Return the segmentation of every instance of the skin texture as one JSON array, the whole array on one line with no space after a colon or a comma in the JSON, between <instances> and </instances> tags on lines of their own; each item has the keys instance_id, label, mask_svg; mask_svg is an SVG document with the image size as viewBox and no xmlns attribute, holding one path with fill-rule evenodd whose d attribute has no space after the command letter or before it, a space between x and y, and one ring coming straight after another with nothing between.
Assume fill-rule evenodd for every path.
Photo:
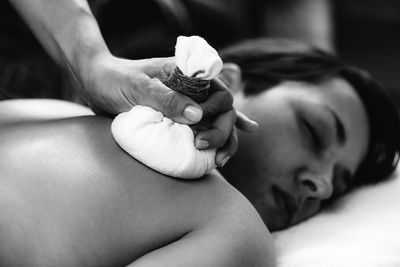
<instances>
[{"instance_id":1,"label":"skin texture","mask_svg":"<svg viewBox=\"0 0 400 267\"><path fill-rule=\"evenodd\" d=\"M224 79L226 83L231 83L235 92L235 108L260 123L259 131L250 135L243 133L239 135L240 144L238 152L222 170L223 175L251 201L263 218L270 230L281 229L297 223L316 213L320 208L322 201L341 195L346 191L348 182L367 153L369 125L365 108L352 87L343 79L333 78L314 84L295 81L284 82L255 96L243 96L243 86L235 77L235 68L230 68L228 77ZM344 142L338 140L336 134L335 115L343 125L346 138Z\"/></svg>"},{"instance_id":2,"label":"skin texture","mask_svg":"<svg viewBox=\"0 0 400 267\"><path fill-rule=\"evenodd\" d=\"M206 266L274 266L274 260L272 242L268 230L251 204L216 172L198 180L189 182L166 177L147 168L123 152L112 139L110 131L110 119L94 116L57 119L49 119L41 109L44 104L39 101L37 105L39 112L35 113L34 105L30 104L28 109L23 109L24 101L8 101L0 104L0 154L0 204L0 266L127 266ZM64 117L68 112L59 114Z\"/></svg>"}]
</instances>

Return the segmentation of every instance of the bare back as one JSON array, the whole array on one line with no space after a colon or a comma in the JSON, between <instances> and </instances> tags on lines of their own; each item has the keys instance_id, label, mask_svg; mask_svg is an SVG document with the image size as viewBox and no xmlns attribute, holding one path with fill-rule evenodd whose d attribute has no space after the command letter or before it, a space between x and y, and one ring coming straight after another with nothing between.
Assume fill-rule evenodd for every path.
<instances>
[{"instance_id":1,"label":"bare back","mask_svg":"<svg viewBox=\"0 0 400 267\"><path fill-rule=\"evenodd\" d=\"M217 238L236 233L240 239L242 235L253 239L245 241L263 245L252 253L264 253L261 249L270 250L268 232L254 209L242 195L224 181L217 172L196 181L185 181L170 178L153 171L135 160L121 150L112 138L110 131L110 119L92 116L0 124L0 213L0 262L34 266L123 266L145 255L197 233L210 232L209 239Z\"/></svg>"}]
</instances>

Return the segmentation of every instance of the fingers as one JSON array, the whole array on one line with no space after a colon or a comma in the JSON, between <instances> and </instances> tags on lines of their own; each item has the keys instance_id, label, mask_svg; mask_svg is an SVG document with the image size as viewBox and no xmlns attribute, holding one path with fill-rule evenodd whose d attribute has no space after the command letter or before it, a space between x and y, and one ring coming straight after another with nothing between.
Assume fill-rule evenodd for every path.
<instances>
[{"instance_id":1,"label":"fingers","mask_svg":"<svg viewBox=\"0 0 400 267\"><path fill-rule=\"evenodd\" d=\"M216 115L229 110L232 109L233 101L233 97L223 82L218 79L211 80L210 90L208 98L203 102L199 104L203 110L203 117L212 117Z\"/></svg>"},{"instance_id":2,"label":"fingers","mask_svg":"<svg viewBox=\"0 0 400 267\"><path fill-rule=\"evenodd\" d=\"M198 104L193 100L182 94L172 90L160 82L160 80L165 80L175 67L173 63L173 58L154 58L145 60L146 72L151 78L149 83L140 85L140 87L146 89L140 93L141 96L137 103L147 105L161 112L167 117L177 122L191 125L199 122L204 117L213 117L229 110L232 108L233 98L228 89L223 82L218 79L211 80L210 90L210 94L205 102Z\"/></svg>"},{"instance_id":3,"label":"fingers","mask_svg":"<svg viewBox=\"0 0 400 267\"><path fill-rule=\"evenodd\" d=\"M163 84L157 79L152 79L152 84L148 90L151 96L143 100L143 103L162 113L167 117L179 123L188 124L194 124L200 121L203 116L203 112L200 106L194 101L190 98L184 95L172 90Z\"/></svg>"},{"instance_id":4,"label":"fingers","mask_svg":"<svg viewBox=\"0 0 400 267\"><path fill-rule=\"evenodd\" d=\"M211 94L207 99L207 100L199 104L202 108L204 113L203 117L213 117L218 114L228 111L233 108L232 107L233 103L233 98L231 94L227 91L218 91L211 93Z\"/></svg>"},{"instance_id":5,"label":"fingers","mask_svg":"<svg viewBox=\"0 0 400 267\"><path fill-rule=\"evenodd\" d=\"M238 136L237 132L236 127L234 127L227 141L224 146L217 150L216 159L216 163L218 167L223 167L236 152L237 152L238 148Z\"/></svg>"},{"instance_id":6,"label":"fingers","mask_svg":"<svg viewBox=\"0 0 400 267\"><path fill-rule=\"evenodd\" d=\"M228 90L229 92L229 88L226 85L221 79L217 77L217 78L212 79L210 82L210 89L213 91Z\"/></svg>"},{"instance_id":7,"label":"fingers","mask_svg":"<svg viewBox=\"0 0 400 267\"><path fill-rule=\"evenodd\" d=\"M146 72L151 78L151 85L147 88L147 93L140 102L144 104L148 105L164 114L167 117L176 122L189 125L197 123L202 119L203 115L202 107L190 98L169 88L160 81L165 80L173 73L173 71L176 66L174 57L169 58L154 58L143 61L146 65Z\"/></svg>"},{"instance_id":8,"label":"fingers","mask_svg":"<svg viewBox=\"0 0 400 267\"><path fill-rule=\"evenodd\" d=\"M195 142L196 148L201 149L212 148L218 148L216 158L216 164L220 167L224 166L227 162L236 152L238 148L238 138L236 126L240 129L247 132L253 132L257 130L259 126L258 123L251 120L241 112L237 112L234 108L221 114L212 122L211 126L206 130L199 131L196 137Z\"/></svg>"},{"instance_id":9,"label":"fingers","mask_svg":"<svg viewBox=\"0 0 400 267\"><path fill-rule=\"evenodd\" d=\"M221 147L225 144L231 133L236 121L236 115L233 109L232 109L220 115L212 122L211 127L206 130L200 132L196 135L195 142L196 148L200 149L211 148L217 148Z\"/></svg>"},{"instance_id":10,"label":"fingers","mask_svg":"<svg viewBox=\"0 0 400 267\"><path fill-rule=\"evenodd\" d=\"M175 57L165 57L161 58L155 58L139 60L144 64L144 68L143 70L152 78L157 78L161 80L162 81L166 80L173 72L176 66L175 61Z\"/></svg>"},{"instance_id":11,"label":"fingers","mask_svg":"<svg viewBox=\"0 0 400 267\"><path fill-rule=\"evenodd\" d=\"M187 124L194 124L200 121L204 117L212 117L232 109L233 101L233 97L224 84L219 79L213 79L210 94L206 101L198 104L188 97L170 89L163 84L157 79L151 79L153 86L148 90L153 96L148 98L150 103L146 103L155 109L163 113L167 117L177 122ZM167 69L172 66L169 64L163 64Z\"/></svg>"},{"instance_id":12,"label":"fingers","mask_svg":"<svg viewBox=\"0 0 400 267\"><path fill-rule=\"evenodd\" d=\"M254 132L259 128L259 124L256 122L250 119L245 115L242 113L238 111L236 111L237 120L236 125L237 128L243 131L248 132Z\"/></svg>"}]
</instances>

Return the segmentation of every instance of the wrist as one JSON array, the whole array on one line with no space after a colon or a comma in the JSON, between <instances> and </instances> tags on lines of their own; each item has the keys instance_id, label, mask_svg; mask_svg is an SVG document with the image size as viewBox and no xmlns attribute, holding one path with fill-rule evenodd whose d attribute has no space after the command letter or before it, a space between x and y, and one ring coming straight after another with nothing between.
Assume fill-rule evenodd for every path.
<instances>
[{"instance_id":1,"label":"wrist","mask_svg":"<svg viewBox=\"0 0 400 267\"><path fill-rule=\"evenodd\" d=\"M76 45L74 47L72 51L70 61L75 75L77 75L80 80L85 83L88 77L91 70L95 65L97 58L105 56L111 56L111 53L108 48L101 34L96 21L95 21L94 17L91 16L84 19L89 21L82 21L81 25L79 25L81 29L77 31Z\"/></svg>"},{"instance_id":2,"label":"wrist","mask_svg":"<svg viewBox=\"0 0 400 267\"><path fill-rule=\"evenodd\" d=\"M57 30L54 38L58 44L59 55L61 55L61 63L75 80L85 87L85 84L93 62L98 55L110 53L110 52L103 38L96 20L90 10L90 9L83 7L76 7L69 13L74 19L70 20Z\"/></svg>"},{"instance_id":3,"label":"wrist","mask_svg":"<svg viewBox=\"0 0 400 267\"><path fill-rule=\"evenodd\" d=\"M95 47L88 47L86 48L80 48L79 53L75 56L76 60L74 61L73 68L73 73L79 81L81 86L87 89L91 87L94 83L93 79L97 79L95 78L99 76L97 71L102 69L101 65L105 62L104 58L108 58L113 57L108 49L95 49Z\"/></svg>"}]
</instances>

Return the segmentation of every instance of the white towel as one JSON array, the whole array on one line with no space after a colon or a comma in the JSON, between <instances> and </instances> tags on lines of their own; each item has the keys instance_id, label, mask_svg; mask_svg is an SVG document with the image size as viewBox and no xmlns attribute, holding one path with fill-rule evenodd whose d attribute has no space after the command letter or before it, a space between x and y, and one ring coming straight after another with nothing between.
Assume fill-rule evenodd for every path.
<instances>
[{"instance_id":1,"label":"white towel","mask_svg":"<svg viewBox=\"0 0 400 267\"><path fill-rule=\"evenodd\" d=\"M273 234L277 251L278 267L400 267L400 183L399 170L397 170L393 178L385 182L360 188L337 201L333 207L322 212L316 216L294 227Z\"/></svg>"}]
</instances>

